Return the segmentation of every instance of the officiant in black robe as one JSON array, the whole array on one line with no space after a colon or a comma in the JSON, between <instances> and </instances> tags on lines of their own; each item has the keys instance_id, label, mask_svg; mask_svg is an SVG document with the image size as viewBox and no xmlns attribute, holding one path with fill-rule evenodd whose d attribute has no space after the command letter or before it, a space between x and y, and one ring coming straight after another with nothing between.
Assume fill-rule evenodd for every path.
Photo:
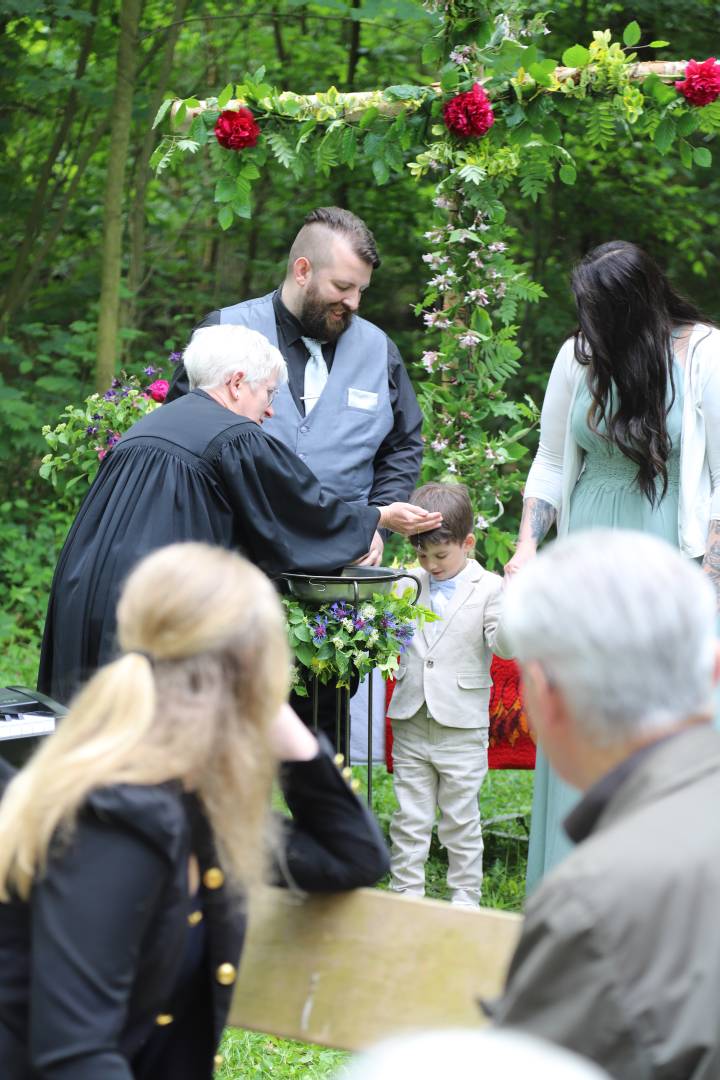
<instances>
[{"instance_id":1,"label":"officiant in black robe","mask_svg":"<svg viewBox=\"0 0 720 1080\"><path fill-rule=\"evenodd\" d=\"M53 580L40 660L39 689L64 703L93 671L115 655L115 610L119 591L129 571L148 552L176 541L204 541L239 551L272 577L288 572L330 573L366 554L379 525L409 534L437 527L437 516L400 502L384 508L346 503L331 495L296 455L261 429L263 419L272 415L272 398L287 376L284 358L261 334L240 326L214 326L197 331L184 356L193 392L141 418L108 453L68 535Z\"/></svg>"}]
</instances>

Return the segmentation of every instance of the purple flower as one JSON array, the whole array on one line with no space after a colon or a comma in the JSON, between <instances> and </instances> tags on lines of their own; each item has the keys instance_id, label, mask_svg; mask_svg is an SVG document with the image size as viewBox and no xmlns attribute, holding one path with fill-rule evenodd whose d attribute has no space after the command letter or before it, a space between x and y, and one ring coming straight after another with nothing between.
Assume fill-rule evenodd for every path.
<instances>
[{"instance_id":1,"label":"purple flower","mask_svg":"<svg viewBox=\"0 0 720 1080\"><path fill-rule=\"evenodd\" d=\"M103 417L102 413L94 413L91 418L94 420L101 420Z\"/></svg>"},{"instance_id":2,"label":"purple flower","mask_svg":"<svg viewBox=\"0 0 720 1080\"><path fill-rule=\"evenodd\" d=\"M395 616L388 612L386 612L381 617L379 621L380 627L384 630L395 630L398 624Z\"/></svg>"},{"instance_id":3,"label":"purple flower","mask_svg":"<svg viewBox=\"0 0 720 1080\"><path fill-rule=\"evenodd\" d=\"M108 389L103 396L105 400L110 401L115 399L117 395L116 394L116 390L112 389Z\"/></svg>"},{"instance_id":4,"label":"purple flower","mask_svg":"<svg viewBox=\"0 0 720 1080\"><path fill-rule=\"evenodd\" d=\"M121 381L116 377L114 377L111 383L111 388L116 389L120 387L121 385Z\"/></svg>"},{"instance_id":5,"label":"purple flower","mask_svg":"<svg viewBox=\"0 0 720 1080\"><path fill-rule=\"evenodd\" d=\"M89 436L93 436L98 433L98 429L97 425L91 425L86 427L86 434Z\"/></svg>"},{"instance_id":6,"label":"purple flower","mask_svg":"<svg viewBox=\"0 0 720 1080\"><path fill-rule=\"evenodd\" d=\"M353 619L353 627L356 632L366 629L367 625L367 620L362 617L358 615L357 617Z\"/></svg>"},{"instance_id":7,"label":"purple flower","mask_svg":"<svg viewBox=\"0 0 720 1080\"><path fill-rule=\"evenodd\" d=\"M169 361L173 364L177 364L181 362L184 354L180 351L174 351L169 354Z\"/></svg>"},{"instance_id":8,"label":"purple flower","mask_svg":"<svg viewBox=\"0 0 720 1080\"><path fill-rule=\"evenodd\" d=\"M156 374L156 368L151 365L144 369L144 374L149 378Z\"/></svg>"},{"instance_id":9,"label":"purple flower","mask_svg":"<svg viewBox=\"0 0 720 1080\"><path fill-rule=\"evenodd\" d=\"M107 444L110 449L119 442L121 437L119 433L111 432L107 437Z\"/></svg>"},{"instance_id":10,"label":"purple flower","mask_svg":"<svg viewBox=\"0 0 720 1080\"><path fill-rule=\"evenodd\" d=\"M343 602L334 602L330 608L330 612L335 620L341 621L346 618L354 616L353 608Z\"/></svg>"}]
</instances>

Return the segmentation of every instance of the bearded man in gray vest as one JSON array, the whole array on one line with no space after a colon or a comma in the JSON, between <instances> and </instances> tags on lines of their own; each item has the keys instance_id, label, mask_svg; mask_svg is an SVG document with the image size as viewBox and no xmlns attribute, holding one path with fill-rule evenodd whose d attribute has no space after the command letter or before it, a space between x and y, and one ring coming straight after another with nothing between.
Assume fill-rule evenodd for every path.
<instances>
[{"instance_id":1,"label":"bearded man in gray vest","mask_svg":"<svg viewBox=\"0 0 720 1080\"><path fill-rule=\"evenodd\" d=\"M359 217L339 207L321 207L309 212L290 249L285 280L275 292L209 313L198 327L227 323L241 324L264 334L281 352L288 366L288 382L281 386L273 404L273 416L264 421L264 430L297 453L325 487L342 500L380 506L408 499L418 480L422 456L421 411L398 349L382 330L357 315L362 296L380 262L372 233ZM334 687L319 686L318 724L339 750L347 751L336 724L337 699ZM376 531L369 551L359 563L380 565L384 538ZM186 393L188 385L183 365L178 366L167 401ZM308 699L293 695L292 704L307 724L313 713ZM347 707L347 691L343 691L339 707L343 716ZM357 689L357 679L352 679L350 693Z\"/></svg>"},{"instance_id":2,"label":"bearded man in gray vest","mask_svg":"<svg viewBox=\"0 0 720 1080\"><path fill-rule=\"evenodd\" d=\"M361 298L380 262L372 233L361 219L345 209L324 206L310 212L291 247L285 280L276 292L211 312L198 326L236 322L261 332L279 348L287 363L289 379L274 399L274 417L265 421L264 430L296 452L326 488L345 501L381 505L406 500L417 483L422 456L421 415L412 386L396 346L381 329L357 315ZM375 566L382 561L383 539L378 532L363 562ZM168 396L168 402L188 390L184 369L180 365Z\"/></svg>"}]
</instances>

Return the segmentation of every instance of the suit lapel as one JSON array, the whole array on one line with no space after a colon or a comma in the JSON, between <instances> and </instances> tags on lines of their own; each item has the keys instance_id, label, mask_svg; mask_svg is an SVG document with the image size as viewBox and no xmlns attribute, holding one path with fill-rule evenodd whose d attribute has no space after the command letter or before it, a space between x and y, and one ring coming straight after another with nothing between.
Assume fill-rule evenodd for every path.
<instances>
[{"instance_id":1,"label":"suit lapel","mask_svg":"<svg viewBox=\"0 0 720 1080\"><path fill-rule=\"evenodd\" d=\"M423 570L416 570L421 580L421 588L417 600L418 604L427 608L432 608L429 586L429 575ZM432 628L435 624L424 624L419 633L419 638L426 650L430 647L430 642L425 634L428 627Z\"/></svg>"}]
</instances>

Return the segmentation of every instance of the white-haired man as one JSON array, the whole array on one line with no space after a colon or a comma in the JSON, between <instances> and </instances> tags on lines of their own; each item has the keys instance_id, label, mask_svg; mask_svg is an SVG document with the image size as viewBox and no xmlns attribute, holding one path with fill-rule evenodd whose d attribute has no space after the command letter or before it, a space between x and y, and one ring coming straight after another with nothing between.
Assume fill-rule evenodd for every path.
<instances>
[{"instance_id":1,"label":"white-haired man","mask_svg":"<svg viewBox=\"0 0 720 1080\"><path fill-rule=\"evenodd\" d=\"M710 725L717 668L714 592L701 570L663 542L640 533L598 530L560 540L524 569L506 591L504 623L522 667L527 711L552 767L585 795L565 824L577 847L529 899L522 936L511 964L504 995L490 1010L498 1024L518 1027L582 1053L605 1067L616 1080L715 1080L720 1074L720 735Z\"/></svg>"},{"instance_id":2,"label":"white-haired man","mask_svg":"<svg viewBox=\"0 0 720 1080\"><path fill-rule=\"evenodd\" d=\"M288 376L282 355L259 332L233 324L197 330L184 356L192 392L168 406L155 410L138 421L108 453L71 529L60 556L52 587L41 654L39 688L65 703L80 683L115 653L115 610L119 588L134 564L151 551L175 541L203 541L239 550L271 576L287 571L329 572L364 555L378 526L413 533L438 526L440 516L400 502L381 508L343 502L325 489L298 456L263 431L262 422L273 415L273 398Z\"/></svg>"}]
</instances>

